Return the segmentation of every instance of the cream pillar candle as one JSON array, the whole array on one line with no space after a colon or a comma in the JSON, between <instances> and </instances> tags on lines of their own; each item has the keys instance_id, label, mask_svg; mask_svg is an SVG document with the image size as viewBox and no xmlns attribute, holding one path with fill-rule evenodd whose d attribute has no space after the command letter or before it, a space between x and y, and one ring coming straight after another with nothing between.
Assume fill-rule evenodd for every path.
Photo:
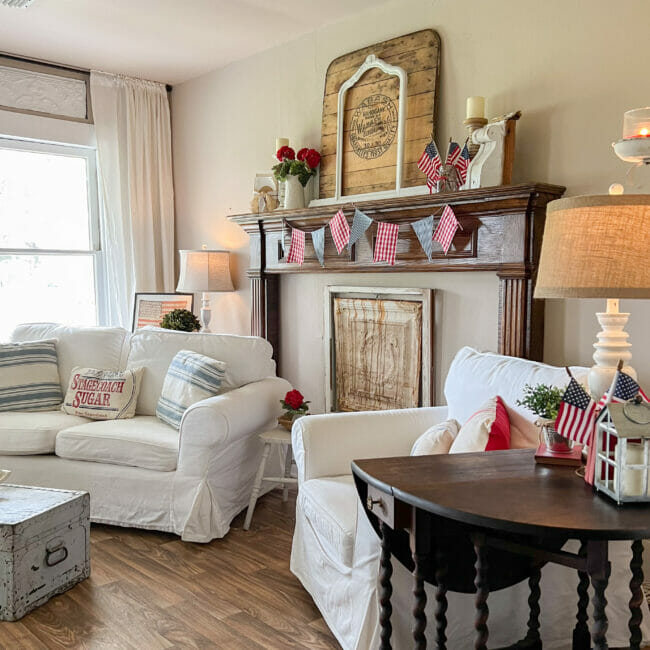
<instances>
[{"instance_id":1,"label":"cream pillar candle","mask_svg":"<svg viewBox=\"0 0 650 650\"><path fill-rule=\"evenodd\" d=\"M641 469L623 469L621 488L621 493L626 496L639 496L643 495L644 478L644 471ZM626 465L645 465L643 444L627 442ZM618 466L620 451L620 442L615 449L615 459ZM617 475L615 470L614 477L614 485L616 485Z\"/></svg>"},{"instance_id":2,"label":"cream pillar candle","mask_svg":"<svg viewBox=\"0 0 650 650\"><path fill-rule=\"evenodd\" d=\"M481 118L485 118L485 98L481 96L472 96L467 98L466 105L466 119Z\"/></svg>"},{"instance_id":3,"label":"cream pillar candle","mask_svg":"<svg viewBox=\"0 0 650 650\"><path fill-rule=\"evenodd\" d=\"M289 146L289 139L287 138L276 138L276 142L275 149L276 153L281 147L285 146Z\"/></svg>"}]
</instances>

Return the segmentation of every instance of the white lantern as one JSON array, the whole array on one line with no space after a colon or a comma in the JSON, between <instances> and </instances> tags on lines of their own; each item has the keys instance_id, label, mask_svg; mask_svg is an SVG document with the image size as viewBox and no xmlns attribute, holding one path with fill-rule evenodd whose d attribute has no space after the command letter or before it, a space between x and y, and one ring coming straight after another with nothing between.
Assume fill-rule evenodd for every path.
<instances>
[{"instance_id":1,"label":"white lantern","mask_svg":"<svg viewBox=\"0 0 650 650\"><path fill-rule=\"evenodd\" d=\"M613 499L619 504L631 502L650 502L650 404L627 402L608 405L599 416L595 438L595 462L594 487Z\"/></svg>"}]
</instances>

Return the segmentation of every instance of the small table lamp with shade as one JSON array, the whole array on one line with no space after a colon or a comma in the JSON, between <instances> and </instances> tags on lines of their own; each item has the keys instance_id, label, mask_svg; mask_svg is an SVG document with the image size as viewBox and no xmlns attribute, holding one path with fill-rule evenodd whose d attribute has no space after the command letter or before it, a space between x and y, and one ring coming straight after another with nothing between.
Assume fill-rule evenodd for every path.
<instances>
[{"instance_id":1,"label":"small table lamp with shade","mask_svg":"<svg viewBox=\"0 0 650 650\"><path fill-rule=\"evenodd\" d=\"M229 252L218 250L209 250L205 247L200 250L180 250L180 273L177 291L182 292L202 292L202 303L200 317L204 332L210 332L209 325L211 318L210 302L207 293L233 291L234 289L231 278Z\"/></svg>"},{"instance_id":2,"label":"small table lamp with shade","mask_svg":"<svg viewBox=\"0 0 650 650\"><path fill-rule=\"evenodd\" d=\"M595 314L603 330L597 334L596 351L593 356L595 364L589 371L589 390L597 401L610 387L620 359L624 362L623 371L636 379L636 372L629 365L631 358L629 336L624 330L630 314L619 312L619 298L650 298L650 194L625 195L579 196L550 202L547 207L547 215L534 298L607 298L607 311Z\"/></svg>"}]
</instances>

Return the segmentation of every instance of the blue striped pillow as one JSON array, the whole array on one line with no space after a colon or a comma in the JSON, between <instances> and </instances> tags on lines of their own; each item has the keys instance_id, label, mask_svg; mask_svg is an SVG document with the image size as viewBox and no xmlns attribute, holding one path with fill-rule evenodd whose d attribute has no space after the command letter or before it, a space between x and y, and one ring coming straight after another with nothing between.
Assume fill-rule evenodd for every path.
<instances>
[{"instance_id":1,"label":"blue striped pillow","mask_svg":"<svg viewBox=\"0 0 650 650\"><path fill-rule=\"evenodd\" d=\"M5 344L0 345L0 411L36 411L57 409L63 400L57 363L56 340L44 340L42 341Z\"/></svg>"},{"instance_id":2,"label":"blue striped pillow","mask_svg":"<svg viewBox=\"0 0 650 650\"><path fill-rule=\"evenodd\" d=\"M156 410L156 414L159 419L173 427L179 430L182 417L187 408L199 401L218 394L225 374L226 363L211 358L204 355L186 350L181 350L174 357L168 369Z\"/></svg>"}]
</instances>

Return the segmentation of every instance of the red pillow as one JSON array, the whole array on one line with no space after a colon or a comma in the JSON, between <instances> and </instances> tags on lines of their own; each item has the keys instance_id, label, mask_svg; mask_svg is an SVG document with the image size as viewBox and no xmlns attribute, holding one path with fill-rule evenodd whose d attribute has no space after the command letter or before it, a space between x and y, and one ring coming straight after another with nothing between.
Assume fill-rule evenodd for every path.
<instances>
[{"instance_id":1,"label":"red pillow","mask_svg":"<svg viewBox=\"0 0 650 650\"><path fill-rule=\"evenodd\" d=\"M501 397L497 396L496 403L496 414L495 419L490 429L487 444L485 448L486 451L495 450L504 450L510 448L511 437L510 420L504 403Z\"/></svg>"},{"instance_id":2,"label":"red pillow","mask_svg":"<svg viewBox=\"0 0 650 650\"><path fill-rule=\"evenodd\" d=\"M486 401L463 425L451 446L449 453L462 453L509 449L511 441L511 429L509 417L503 400L496 396Z\"/></svg>"}]
</instances>

